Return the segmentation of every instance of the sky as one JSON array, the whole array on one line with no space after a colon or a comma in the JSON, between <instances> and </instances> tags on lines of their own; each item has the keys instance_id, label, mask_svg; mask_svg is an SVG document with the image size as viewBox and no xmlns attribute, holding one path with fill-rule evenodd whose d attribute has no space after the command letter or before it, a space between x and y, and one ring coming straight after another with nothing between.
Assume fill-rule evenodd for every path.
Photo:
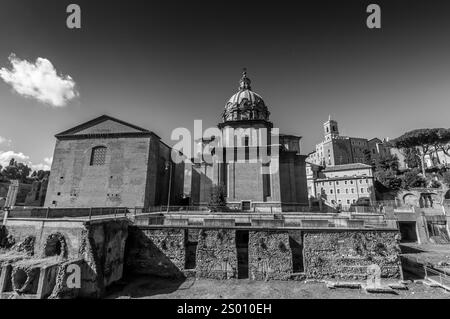
<instances>
[{"instance_id":1,"label":"sky","mask_svg":"<svg viewBox=\"0 0 450 319\"><path fill-rule=\"evenodd\" d=\"M37 168L49 168L55 143L55 134L104 114L109 115L153 131L169 145L177 144L170 137L174 128L183 127L193 130L194 119L202 119L204 128L217 125L226 102L236 92L243 67L252 81L252 89L263 97L271 113L271 120L281 133L301 135L302 154L308 154L323 137L322 126L329 116L338 121L341 134L358 137L396 137L409 130L428 127L450 127L450 21L447 14L450 4L443 1L364 1L360 0L330 1L279 1L267 3L259 1L162 1L2 0L0 6L0 165L15 157ZM372 2L381 6L381 29L368 29L366 8ZM81 7L81 29L68 29L66 8L72 2Z\"/></svg>"}]
</instances>

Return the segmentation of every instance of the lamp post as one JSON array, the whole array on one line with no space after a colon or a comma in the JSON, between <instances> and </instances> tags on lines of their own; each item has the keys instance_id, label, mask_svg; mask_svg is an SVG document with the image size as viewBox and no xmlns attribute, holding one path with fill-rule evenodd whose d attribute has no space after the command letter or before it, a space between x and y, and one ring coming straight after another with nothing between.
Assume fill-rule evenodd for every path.
<instances>
[{"instance_id":1,"label":"lamp post","mask_svg":"<svg viewBox=\"0 0 450 319\"><path fill-rule=\"evenodd\" d=\"M172 171L172 163L170 161L166 161L165 165L165 169L166 171L169 170L169 179L168 190L167 207L167 214L169 211L170 203L171 189Z\"/></svg>"}]
</instances>

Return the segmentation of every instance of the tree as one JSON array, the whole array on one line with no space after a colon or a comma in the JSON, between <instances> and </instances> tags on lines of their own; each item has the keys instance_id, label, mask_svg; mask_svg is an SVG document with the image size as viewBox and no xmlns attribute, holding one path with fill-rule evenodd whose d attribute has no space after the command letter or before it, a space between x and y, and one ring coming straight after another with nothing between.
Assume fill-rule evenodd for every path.
<instances>
[{"instance_id":1,"label":"tree","mask_svg":"<svg viewBox=\"0 0 450 319\"><path fill-rule=\"evenodd\" d=\"M33 171L32 175L31 173L31 178L37 180L37 181L41 181L46 178L50 175L50 171L38 170L40 171Z\"/></svg>"},{"instance_id":2,"label":"tree","mask_svg":"<svg viewBox=\"0 0 450 319\"><path fill-rule=\"evenodd\" d=\"M13 159L11 159L9 165L3 169L2 173L4 177L10 180L18 180L21 182L27 182L28 180L28 176L30 175L31 169L26 165L22 163L19 163Z\"/></svg>"},{"instance_id":3,"label":"tree","mask_svg":"<svg viewBox=\"0 0 450 319\"><path fill-rule=\"evenodd\" d=\"M426 181L425 177L421 175L419 169L415 168L405 173L402 177L402 187L406 189L410 188L419 187L425 187L426 185Z\"/></svg>"},{"instance_id":4,"label":"tree","mask_svg":"<svg viewBox=\"0 0 450 319\"><path fill-rule=\"evenodd\" d=\"M391 170L396 173L398 170L399 166L398 159L396 155L389 154L388 156L380 157L374 160L373 166L375 171L390 170Z\"/></svg>"},{"instance_id":5,"label":"tree","mask_svg":"<svg viewBox=\"0 0 450 319\"><path fill-rule=\"evenodd\" d=\"M420 155L416 148L405 148L404 151L405 158L404 160L407 165L408 168L417 168L421 166Z\"/></svg>"},{"instance_id":6,"label":"tree","mask_svg":"<svg viewBox=\"0 0 450 319\"><path fill-rule=\"evenodd\" d=\"M375 172L374 175L375 180L379 183L385 188L390 191L394 191L400 189L402 185L402 179L398 177L395 171L391 169L386 169L388 170L380 170ZM383 192L380 188L378 191Z\"/></svg>"},{"instance_id":7,"label":"tree","mask_svg":"<svg viewBox=\"0 0 450 319\"><path fill-rule=\"evenodd\" d=\"M449 187L450 187L450 171L447 171L443 173L442 178L443 182Z\"/></svg>"},{"instance_id":8,"label":"tree","mask_svg":"<svg viewBox=\"0 0 450 319\"><path fill-rule=\"evenodd\" d=\"M437 133L438 137L434 145L436 151L442 150L441 151L448 156L450 156L450 129L439 128L438 130L437 128Z\"/></svg>"},{"instance_id":9,"label":"tree","mask_svg":"<svg viewBox=\"0 0 450 319\"><path fill-rule=\"evenodd\" d=\"M407 132L401 136L395 139L391 143L396 147L402 149L409 149L413 148L417 150L419 154L421 162L422 172L423 176L425 176L425 156L430 155L433 151L434 147L438 144L438 141L444 139L440 137L442 133L439 133L441 129L433 128L435 129L418 129Z\"/></svg>"},{"instance_id":10,"label":"tree","mask_svg":"<svg viewBox=\"0 0 450 319\"><path fill-rule=\"evenodd\" d=\"M212 186L208 207L212 212L216 212L223 211L226 209L226 196L225 187L222 185Z\"/></svg>"}]
</instances>

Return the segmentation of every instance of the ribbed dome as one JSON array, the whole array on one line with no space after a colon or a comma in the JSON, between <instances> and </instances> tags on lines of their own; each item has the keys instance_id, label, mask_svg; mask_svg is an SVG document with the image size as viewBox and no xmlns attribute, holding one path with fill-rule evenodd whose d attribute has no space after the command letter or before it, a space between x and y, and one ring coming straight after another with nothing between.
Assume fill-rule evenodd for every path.
<instances>
[{"instance_id":1,"label":"ribbed dome","mask_svg":"<svg viewBox=\"0 0 450 319\"><path fill-rule=\"evenodd\" d=\"M243 75L239 83L240 84L238 92L232 96L226 104L222 117L223 122L245 120L264 120L268 121L270 112L268 110L261 96L251 90L251 80L247 76L245 69L244 70Z\"/></svg>"},{"instance_id":2,"label":"ribbed dome","mask_svg":"<svg viewBox=\"0 0 450 319\"><path fill-rule=\"evenodd\" d=\"M247 90L240 91L233 95L229 100L227 104L227 107L230 103L233 104L240 104L245 100L249 101L251 103L257 104L262 102L263 104L264 102L261 96L254 92L250 90L246 89Z\"/></svg>"}]
</instances>

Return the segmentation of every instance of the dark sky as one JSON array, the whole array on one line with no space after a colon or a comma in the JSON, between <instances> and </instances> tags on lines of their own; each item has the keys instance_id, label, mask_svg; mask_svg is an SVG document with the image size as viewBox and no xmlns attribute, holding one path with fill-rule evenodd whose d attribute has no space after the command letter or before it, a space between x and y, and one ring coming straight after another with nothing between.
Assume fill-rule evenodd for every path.
<instances>
[{"instance_id":1,"label":"dark sky","mask_svg":"<svg viewBox=\"0 0 450 319\"><path fill-rule=\"evenodd\" d=\"M302 135L302 153L308 153L322 138L322 124L330 115L339 122L341 134L371 138L395 137L410 129L425 127L450 127L450 25L448 1L297 1L293 2L277 1L156 1L99 1L64 0L45 1L2 0L0 6L0 67L9 67L8 56L13 52L19 58L34 62L39 56L52 62L58 73L72 76L80 95L64 107L54 108L15 93L8 84L0 80L0 136L12 141L7 145L0 145L0 152L12 151L25 154L35 165L53 154L54 134L103 114L108 114L154 131L171 145L170 134L177 127L193 128L194 119L202 119L204 128L216 125L226 101L236 92L242 68L247 67L253 90L263 97L271 112L271 119L282 133ZM82 11L82 30L66 29L66 6L71 3L80 4ZM381 5L382 30L369 30L366 26L366 8L371 2Z\"/></svg>"}]
</instances>

